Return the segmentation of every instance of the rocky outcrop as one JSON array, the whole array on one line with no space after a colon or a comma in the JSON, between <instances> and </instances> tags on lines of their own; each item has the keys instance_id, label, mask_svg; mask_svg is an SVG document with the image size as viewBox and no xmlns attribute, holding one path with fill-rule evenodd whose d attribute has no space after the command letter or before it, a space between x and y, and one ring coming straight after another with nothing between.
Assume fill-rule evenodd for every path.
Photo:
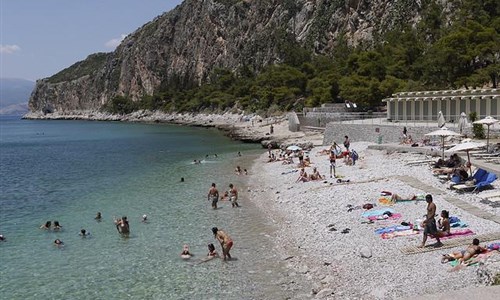
<instances>
[{"instance_id":1,"label":"rocky outcrop","mask_svg":"<svg viewBox=\"0 0 500 300\"><path fill-rule=\"evenodd\" d=\"M293 39L301 45L315 53L331 53L341 37L352 45L372 41L376 36L401 24L413 24L418 20L421 9L420 1L400 0L270 0L266 1L234 0L186 0L173 10L156 18L125 38L114 52L94 54L49 78L39 80L29 102L31 111L64 112L79 110L97 110L116 95L125 95L135 100L168 86L198 84L209 80L209 76L216 67L236 71L243 66L248 66L257 71L265 65L281 61L282 55L280 49L287 38Z\"/></svg>"}]
</instances>

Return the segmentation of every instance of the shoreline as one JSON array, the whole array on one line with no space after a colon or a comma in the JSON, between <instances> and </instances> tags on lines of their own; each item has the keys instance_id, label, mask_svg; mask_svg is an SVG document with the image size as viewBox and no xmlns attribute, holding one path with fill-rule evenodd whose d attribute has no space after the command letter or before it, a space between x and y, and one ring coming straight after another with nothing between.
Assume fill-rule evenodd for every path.
<instances>
[{"instance_id":1,"label":"shoreline","mask_svg":"<svg viewBox=\"0 0 500 300\"><path fill-rule=\"evenodd\" d=\"M98 121L132 122L145 123L160 123L187 126L211 128L216 128L232 139L248 143L262 143L264 141L272 142L274 147L279 147L279 145L291 139L298 139L302 138L306 135L301 132L290 132L288 129L288 123L286 115L275 116L263 119L252 114L236 113L227 112L222 114L167 113L147 111L142 110L126 115L118 115L94 111L76 111L72 112L44 114L40 112L31 112L24 115L21 119L36 120L75 120ZM273 134L270 133L270 126L273 125Z\"/></svg>"}]
</instances>

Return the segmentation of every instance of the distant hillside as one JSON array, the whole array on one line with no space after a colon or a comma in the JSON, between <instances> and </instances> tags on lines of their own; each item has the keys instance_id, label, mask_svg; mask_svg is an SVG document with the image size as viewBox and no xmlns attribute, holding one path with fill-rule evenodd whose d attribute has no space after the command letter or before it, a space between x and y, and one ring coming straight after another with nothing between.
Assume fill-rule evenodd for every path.
<instances>
[{"instance_id":1,"label":"distant hillside","mask_svg":"<svg viewBox=\"0 0 500 300\"><path fill-rule=\"evenodd\" d=\"M35 82L23 79L9 78L0 78L0 114L23 114L27 112L27 104L29 100L31 93L35 86Z\"/></svg>"}]
</instances>

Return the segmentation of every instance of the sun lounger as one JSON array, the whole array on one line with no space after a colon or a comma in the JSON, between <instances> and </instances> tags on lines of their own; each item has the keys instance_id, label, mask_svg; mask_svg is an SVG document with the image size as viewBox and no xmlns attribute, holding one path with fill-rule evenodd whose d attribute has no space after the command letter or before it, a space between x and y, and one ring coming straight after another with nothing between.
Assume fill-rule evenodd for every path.
<instances>
[{"instance_id":1,"label":"sun lounger","mask_svg":"<svg viewBox=\"0 0 500 300\"><path fill-rule=\"evenodd\" d=\"M420 160L407 162L406 165L417 165L429 163L435 163L435 160L429 159L425 160Z\"/></svg>"},{"instance_id":2,"label":"sun lounger","mask_svg":"<svg viewBox=\"0 0 500 300\"><path fill-rule=\"evenodd\" d=\"M492 173L490 173L482 169L478 169L478 171L472 177L474 184L459 184L451 186L451 188L456 190L460 192L468 192L466 191L478 192L486 188L491 186L491 182L492 184L497 178L496 174Z\"/></svg>"},{"instance_id":3,"label":"sun lounger","mask_svg":"<svg viewBox=\"0 0 500 300\"><path fill-rule=\"evenodd\" d=\"M483 199L488 199L500 197L500 191L493 191L489 192L485 192L480 194L480 197Z\"/></svg>"}]
</instances>

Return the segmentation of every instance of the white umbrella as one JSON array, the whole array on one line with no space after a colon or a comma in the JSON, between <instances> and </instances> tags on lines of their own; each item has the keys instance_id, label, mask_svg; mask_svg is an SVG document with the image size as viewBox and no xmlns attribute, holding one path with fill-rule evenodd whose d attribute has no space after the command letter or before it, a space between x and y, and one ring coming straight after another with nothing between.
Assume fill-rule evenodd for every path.
<instances>
[{"instance_id":1,"label":"white umbrella","mask_svg":"<svg viewBox=\"0 0 500 300\"><path fill-rule=\"evenodd\" d=\"M467 156L471 175L472 177L472 171L470 163L470 156L469 151L475 149L480 148L485 146L485 144L484 143L480 143L469 141L468 142L464 142L457 145L445 151L448 152L454 152L463 151L467 152Z\"/></svg>"},{"instance_id":2,"label":"white umbrella","mask_svg":"<svg viewBox=\"0 0 500 300\"><path fill-rule=\"evenodd\" d=\"M458 124L458 128L461 135L463 131L468 124L467 115L466 116L465 112L462 112L459 119Z\"/></svg>"},{"instance_id":3,"label":"white umbrella","mask_svg":"<svg viewBox=\"0 0 500 300\"><path fill-rule=\"evenodd\" d=\"M438 125L439 129L440 128L444 127L445 123L445 120L443 115L441 111L440 112L439 110L437 119Z\"/></svg>"},{"instance_id":4,"label":"white umbrella","mask_svg":"<svg viewBox=\"0 0 500 300\"><path fill-rule=\"evenodd\" d=\"M473 122L473 124L478 124L487 125L487 141L486 148L488 152L489 146L489 138L490 126L500 121L490 116L488 116L483 119Z\"/></svg>"},{"instance_id":5,"label":"white umbrella","mask_svg":"<svg viewBox=\"0 0 500 300\"><path fill-rule=\"evenodd\" d=\"M302 150L302 148L298 146L294 145L290 145L292 146L289 146L285 149L288 150L293 151L297 151Z\"/></svg>"},{"instance_id":6,"label":"white umbrella","mask_svg":"<svg viewBox=\"0 0 500 300\"><path fill-rule=\"evenodd\" d=\"M461 134L455 132L447 129L446 127L443 127L435 131L425 134L425 136L440 136L442 140L442 146L443 152L442 157L444 160L444 138L448 136L460 136Z\"/></svg>"}]
</instances>

